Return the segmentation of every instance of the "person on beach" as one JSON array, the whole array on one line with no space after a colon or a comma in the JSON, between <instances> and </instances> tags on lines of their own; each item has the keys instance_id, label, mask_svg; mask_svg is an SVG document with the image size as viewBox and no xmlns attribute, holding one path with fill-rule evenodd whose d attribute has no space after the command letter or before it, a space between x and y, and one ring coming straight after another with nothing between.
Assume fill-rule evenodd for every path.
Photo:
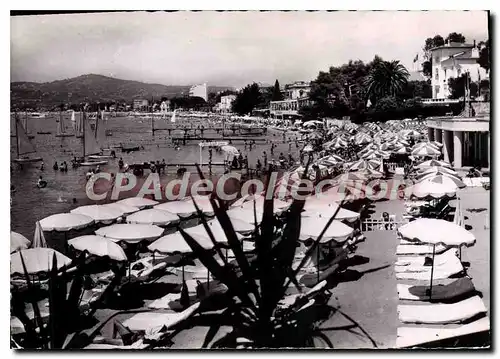
<instances>
[{"instance_id":1,"label":"person on beach","mask_svg":"<svg viewBox=\"0 0 500 359\"><path fill-rule=\"evenodd\" d=\"M240 153L237 160L238 160L239 169L242 169L243 167L243 157L241 153Z\"/></svg>"},{"instance_id":2,"label":"person on beach","mask_svg":"<svg viewBox=\"0 0 500 359\"><path fill-rule=\"evenodd\" d=\"M56 161L53 166L53 169L57 171L58 169L58 165L57 161Z\"/></svg>"},{"instance_id":3,"label":"person on beach","mask_svg":"<svg viewBox=\"0 0 500 359\"><path fill-rule=\"evenodd\" d=\"M263 153L264 168L267 168L268 163L267 154L265 150Z\"/></svg>"},{"instance_id":4,"label":"person on beach","mask_svg":"<svg viewBox=\"0 0 500 359\"><path fill-rule=\"evenodd\" d=\"M40 168L41 171L44 171L44 162L42 161Z\"/></svg>"},{"instance_id":5,"label":"person on beach","mask_svg":"<svg viewBox=\"0 0 500 359\"><path fill-rule=\"evenodd\" d=\"M261 173L260 172L262 168L262 164L260 160L261 159L257 159L256 168L257 173Z\"/></svg>"}]
</instances>

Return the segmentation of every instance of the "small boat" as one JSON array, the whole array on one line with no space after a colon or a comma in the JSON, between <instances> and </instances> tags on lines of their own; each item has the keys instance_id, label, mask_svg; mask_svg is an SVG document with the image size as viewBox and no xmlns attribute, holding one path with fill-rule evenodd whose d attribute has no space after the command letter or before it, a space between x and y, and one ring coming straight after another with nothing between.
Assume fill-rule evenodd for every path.
<instances>
[{"instance_id":1,"label":"small boat","mask_svg":"<svg viewBox=\"0 0 500 359\"><path fill-rule=\"evenodd\" d=\"M106 130L105 133L106 136L112 136L113 135L111 130Z\"/></svg>"},{"instance_id":2,"label":"small boat","mask_svg":"<svg viewBox=\"0 0 500 359\"><path fill-rule=\"evenodd\" d=\"M45 114L37 112L33 112L29 114L29 117L34 118L45 118L46 116Z\"/></svg>"},{"instance_id":3,"label":"small boat","mask_svg":"<svg viewBox=\"0 0 500 359\"><path fill-rule=\"evenodd\" d=\"M140 149L140 147L138 146L133 146L127 147L123 146L122 148L122 152L127 153L135 151L139 151Z\"/></svg>"},{"instance_id":4,"label":"small boat","mask_svg":"<svg viewBox=\"0 0 500 359\"><path fill-rule=\"evenodd\" d=\"M102 161L90 161L82 162L78 165L83 166L89 166L104 165L108 163L108 161L104 160L100 160Z\"/></svg>"},{"instance_id":5,"label":"small boat","mask_svg":"<svg viewBox=\"0 0 500 359\"><path fill-rule=\"evenodd\" d=\"M114 157L111 155L89 155L88 158L92 160L102 160L111 159Z\"/></svg>"}]
</instances>

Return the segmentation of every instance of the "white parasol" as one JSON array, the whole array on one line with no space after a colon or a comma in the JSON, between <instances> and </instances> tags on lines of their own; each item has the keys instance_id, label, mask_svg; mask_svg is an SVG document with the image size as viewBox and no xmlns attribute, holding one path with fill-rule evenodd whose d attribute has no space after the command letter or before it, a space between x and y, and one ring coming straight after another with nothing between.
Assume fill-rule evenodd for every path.
<instances>
[{"instance_id":1,"label":"white parasol","mask_svg":"<svg viewBox=\"0 0 500 359\"><path fill-rule=\"evenodd\" d=\"M11 230L10 243L10 253L23 249L27 249L30 245L31 243L26 237L19 233L12 231Z\"/></svg>"},{"instance_id":2,"label":"white parasol","mask_svg":"<svg viewBox=\"0 0 500 359\"><path fill-rule=\"evenodd\" d=\"M141 224L114 224L107 227L103 227L99 229L95 232L96 234L110 239L113 241L124 241L128 242L133 243L139 242L143 240L151 240L155 239L159 237L164 233L164 229L159 227L155 225Z\"/></svg>"},{"instance_id":3,"label":"white parasol","mask_svg":"<svg viewBox=\"0 0 500 359\"><path fill-rule=\"evenodd\" d=\"M67 213L62 213L53 215L52 215L41 220L40 223L43 231L57 231L64 232L84 228L94 223L94 220L90 217L81 214Z\"/></svg>"},{"instance_id":4,"label":"white parasol","mask_svg":"<svg viewBox=\"0 0 500 359\"><path fill-rule=\"evenodd\" d=\"M96 222L107 224L111 223L123 215L123 212L115 208L107 206L99 205L87 205L85 206L81 206L74 209L70 211L72 213L85 215L91 218Z\"/></svg>"},{"instance_id":5,"label":"white parasol","mask_svg":"<svg viewBox=\"0 0 500 359\"><path fill-rule=\"evenodd\" d=\"M127 217L127 223L138 224L149 224L161 226L165 226L179 222L179 217L176 215L169 212L156 209L146 209L132 214Z\"/></svg>"},{"instance_id":6,"label":"white parasol","mask_svg":"<svg viewBox=\"0 0 500 359\"><path fill-rule=\"evenodd\" d=\"M147 198L135 197L131 197L115 202L119 204L124 204L128 206L130 206L137 207L141 209L149 207L151 207L158 204L159 202Z\"/></svg>"},{"instance_id":7,"label":"white parasol","mask_svg":"<svg viewBox=\"0 0 500 359\"><path fill-rule=\"evenodd\" d=\"M80 251L86 251L91 254L103 257L107 256L111 259L118 261L126 261L127 257L122 248L118 244L107 238L101 236L95 235L86 235L84 236L77 237L68 241L68 244L74 248Z\"/></svg>"},{"instance_id":8,"label":"white parasol","mask_svg":"<svg viewBox=\"0 0 500 359\"><path fill-rule=\"evenodd\" d=\"M11 256L11 274L24 274L23 265L22 266L21 255L22 255L28 274L34 274L44 272L49 272L52 268L53 260L53 256L56 255L58 269L68 265L71 263L71 259L70 259L61 253L50 248L45 248L40 247L36 248L31 248L14 252Z\"/></svg>"}]
</instances>

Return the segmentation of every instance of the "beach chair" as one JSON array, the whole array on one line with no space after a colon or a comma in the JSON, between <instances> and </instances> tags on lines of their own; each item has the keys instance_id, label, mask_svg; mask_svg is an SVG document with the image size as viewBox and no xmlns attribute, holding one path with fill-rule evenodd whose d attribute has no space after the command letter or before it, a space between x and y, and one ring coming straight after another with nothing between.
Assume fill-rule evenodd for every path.
<instances>
[{"instance_id":1,"label":"beach chair","mask_svg":"<svg viewBox=\"0 0 500 359\"><path fill-rule=\"evenodd\" d=\"M340 268L341 261L348 257L349 251L347 248L343 248L337 255L333 260L329 263L327 268L323 270L318 269L316 265L313 265L303 268L303 273L305 274L299 275L298 279L299 283L309 288L313 287L322 281L325 280L332 275L337 272Z\"/></svg>"},{"instance_id":2,"label":"beach chair","mask_svg":"<svg viewBox=\"0 0 500 359\"><path fill-rule=\"evenodd\" d=\"M432 255L430 256L405 256L399 257L394 266L423 266L427 263L432 264ZM435 256L434 260L434 264L438 265L444 263L449 259L451 255L458 256L458 248L450 248L444 252Z\"/></svg>"},{"instance_id":3,"label":"beach chair","mask_svg":"<svg viewBox=\"0 0 500 359\"><path fill-rule=\"evenodd\" d=\"M442 279L446 279L461 273L464 272L464 268L462 264L458 258L453 256L445 263L441 265L434 265L433 274L433 280ZM396 271L396 278L403 280L412 280L429 281L431 276L432 266L422 266L419 271L408 271L400 272ZM400 268L406 268L406 266L401 266Z\"/></svg>"},{"instance_id":4,"label":"beach chair","mask_svg":"<svg viewBox=\"0 0 500 359\"><path fill-rule=\"evenodd\" d=\"M187 280L186 283L189 299L191 305L211 296L227 292L228 287L218 281L210 281L210 283L191 280ZM176 311L186 309L181 300L182 293L178 293L170 293L161 298L155 300L148 305L148 308L155 309L168 309Z\"/></svg>"},{"instance_id":5,"label":"beach chair","mask_svg":"<svg viewBox=\"0 0 500 359\"><path fill-rule=\"evenodd\" d=\"M413 257L415 260L405 261L404 258L400 261L396 262L395 269L395 273L414 272L430 272L432 266L433 264L435 270L440 267L448 265L448 266L453 263L460 262L456 254L457 253L456 249L451 249L433 258L435 263L432 263L432 258L428 257L430 259L426 260L423 256L421 260L417 260L420 257Z\"/></svg>"},{"instance_id":6,"label":"beach chair","mask_svg":"<svg viewBox=\"0 0 500 359\"><path fill-rule=\"evenodd\" d=\"M432 301L447 301L465 296L474 292L475 288L470 278L464 277L465 278L460 278L446 285L434 285L432 289ZM397 283L397 287L398 295L400 300L417 301L426 301L430 300L428 291L430 287L426 285L410 285Z\"/></svg>"},{"instance_id":7,"label":"beach chair","mask_svg":"<svg viewBox=\"0 0 500 359\"><path fill-rule=\"evenodd\" d=\"M164 326L169 329L192 316L197 310L200 304L201 303L195 303L183 311L178 313L152 312L148 312L138 313L127 319L121 323L131 331L145 331L151 328L155 328Z\"/></svg>"},{"instance_id":8,"label":"beach chair","mask_svg":"<svg viewBox=\"0 0 500 359\"><path fill-rule=\"evenodd\" d=\"M480 315L486 314L487 310L482 299L478 296L475 296L456 303L448 304L411 305L398 305L398 312L399 320L404 323L427 324L444 324L461 323Z\"/></svg>"},{"instance_id":9,"label":"beach chair","mask_svg":"<svg viewBox=\"0 0 500 359\"><path fill-rule=\"evenodd\" d=\"M399 327L397 331L396 348L407 348L451 338L455 338L477 333L486 332L490 330L490 322L488 317L485 317L470 323L451 328L433 327Z\"/></svg>"},{"instance_id":10,"label":"beach chair","mask_svg":"<svg viewBox=\"0 0 500 359\"><path fill-rule=\"evenodd\" d=\"M396 255L433 255L433 245L427 245L405 244L401 244L397 246ZM446 251L449 248L443 245L439 244L435 246L435 254L440 254Z\"/></svg>"}]
</instances>

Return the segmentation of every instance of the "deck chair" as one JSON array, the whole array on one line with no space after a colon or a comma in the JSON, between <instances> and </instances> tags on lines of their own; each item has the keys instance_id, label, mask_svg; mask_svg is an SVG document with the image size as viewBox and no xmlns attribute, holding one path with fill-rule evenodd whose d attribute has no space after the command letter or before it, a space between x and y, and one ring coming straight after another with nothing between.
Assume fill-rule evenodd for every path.
<instances>
[{"instance_id":1,"label":"deck chair","mask_svg":"<svg viewBox=\"0 0 500 359\"><path fill-rule=\"evenodd\" d=\"M192 304L196 303L208 297L219 293L223 293L227 291L227 286L217 281L211 281L209 286L206 282L202 283L199 281L194 281L190 282L189 280L185 282L188 289L189 303ZM170 293L161 298L155 300L148 305L148 308L155 309L170 309L176 311L184 309L184 306L181 301L182 294L180 293Z\"/></svg>"},{"instance_id":2,"label":"deck chair","mask_svg":"<svg viewBox=\"0 0 500 359\"><path fill-rule=\"evenodd\" d=\"M149 329L161 326L166 326L168 329L187 319L194 314L201 303L195 303L183 311L178 313L146 312L138 313L127 319L121 324L132 331L145 331Z\"/></svg>"},{"instance_id":3,"label":"deck chair","mask_svg":"<svg viewBox=\"0 0 500 359\"><path fill-rule=\"evenodd\" d=\"M487 310L482 299L478 296L475 296L456 303L450 304L409 305L398 305L399 320L404 323L429 324L443 324L462 323L469 319L477 316L481 314L485 314Z\"/></svg>"},{"instance_id":4,"label":"deck chair","mask_svg":"<svg viewBox=\"0 0 500 359\"><path fill-rule=\"evenodd\" d=\"M460 278L446 285L434 285L432 289L432 301L446 301L461 297L474 292L475 288L470 278L464 277L465 278ZM400 300L419 301L428 301L429 299L428 290L430 287L426 285L412 285L402 284L398 283L397 286L398 295Z\"/></svg>"},{"instance_id":5,"label":"deck chair","mask_svg":"<svg viewBox=\"0 0 500 359\"><path fill-rule=\"evenodd\" d=\"M432 255L433 251L433 245L419 245L401 244L397 246L396 255ZM445 246L440 244L435 246L435 254L440 254L444 252L449 248Z\"/></svg>"},{"instance_id":6,"label":"deck chair","mask_svg":"<svg viewBox=\"0 0 500 359\"><path fill-rule=\"evenodd\" d=\"M84 349L99 350L136 350L147 349L148 345L144 343L143 339L139 339L139 340L129 345L120 345L104 343L93 343L85 347Z\"/></svg>"},{"instance_id":7,"label":"deck chair","mask_svg":"<svg viewBox=\"0 0 500 359\"><path fill-rule=\"evenodd\" d=\"M400 256L394 266L424 266L425 262L427 261L432 264L432 255L428 256L422 256ZM458 249L454 248L450 248L444 252L435 256L434 260L434 264L438 265L445 263L449 259L451 255L458 256Z\"/></svg>"},{"instance_id":8,"label":"deck chair","mask_svg":"<svg viewBox=\"0 0 500 359\"><path fill-rule=\"evenodd\" d=\"M396 261L395 270L396 273L417 272L430 272L432 267L432 257L428 257L429 259L428 261L429 265L424 265L426 261L425 257L421 257L423 261L416 261L412 262L408 260L405 265L398 265ZM458 262L460 265L460 261L456 255L454 250L451 249L441 254L434 257L434 270L436 271L438 268Z\"/></svg>"},{"instance_id":9,"label":"deck chair","mask_svg":"<svg viewBox=\"0 0 500 359\"><path fill-rule=\"evenodd\" d=\"M485 332L490 330L490 322L488 317L485 317L470 323L453 328L445 328L413 327L399 327L397 331L396 348L406 348L420 345L432 342L478 333Z\"/></svg>"},{"instance_id":10,"label":"deck chair","mask_svg":"<svg viewBox=\"0 0 500 359\"><path fill-rule=\"evenodd\" d=\"M464 271L463 266L458 257L452 256L447 262L441 265L434 265L433 279L436 280L441 279L445 279L458 274ZM396 272L396 278L403 280L414 280L429 281L430 279L432 266L422 266L422 271L415 272L417 271Z\"/></svg>"},{"instance_id":11,"label":"deck chair","mask_svg":"<svg viewBox=\"0 0 500 359\"><path fill-rule=\"evenodd\" d=\"M298 278L299 283L309 288L313 287L324 280L325 280L331 275L339 270L341 261L347 258L349 252L347 248L339 253L329 264L328 268L324 270L320 270L318 275L318 270L316 266L312 266L305 268L303 268L304 274Z\"/></svg>"}]
</instances>

